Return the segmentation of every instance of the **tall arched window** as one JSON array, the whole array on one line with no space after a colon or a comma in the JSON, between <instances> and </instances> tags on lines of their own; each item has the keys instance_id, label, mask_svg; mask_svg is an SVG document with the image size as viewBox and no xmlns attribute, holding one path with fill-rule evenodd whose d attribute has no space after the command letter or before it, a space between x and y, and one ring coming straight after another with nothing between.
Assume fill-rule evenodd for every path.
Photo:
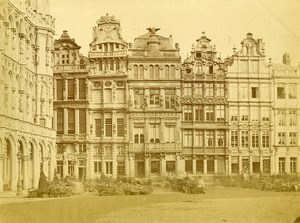
<instances>
[{"instance_id":1,"label":"tall arched window","mask_svg":"<svg viewBox=\"0 0 300 223\"><path fill-rule=\"evenodd\" d=\"M154 79L159 79L159 66L157 65L155 65L154 75Z\"/></svg>"},{"instance_id":2,"label":"tall arched window","mask_svg":"<svg viewBox=\"0 0 300 223\"><path fill-rule=\"evenodd\" d=\"M134 79L138 79L138 67L139 66L135 65L133 67L133 73Z\"/></svg>"},{"instance_id":3,"label":"tall arched window","mask_svg":"<svg viewBox=\"0 0 300 223\"><path fill-rule=\"evenodd\" d=\"M169 79L170 78L169 75L169 66L167 65L165 65L164 70L164 75L165 79Z\"/></svg>"},{"instance_id":4,"label":"tall arched window","mask_svg":"<svg viewBox=\"0 0 300 223\"><path fill-rule=\"evenodd\" d=\"M199 74L203 73L202 68L202 64L200 63L196 63L194 69L194 73Z\"/></svg>"},{"instance_id":5,"label":"tall arched window","mask_svg":"<svg viewBox=\"0 0 300 223\"><path fill-rule=\"evenodd\" d=\"M149 68L149 77L150 79L154 79L154 69L153 65L150 65Z\"/></svg>"},{"instance_id":6,"label":"tall arched window","mask_svg":"<svg viewBox=\"0 0 300 223\"><path fill-rule=\"evenodd\" d=\"M172 65L170 67L170 79L175 79L175 67L176 66Z\"/></svg>"},{"instance_id":7,"label":"tall arched window","mask_svg":"<svg viewBox=\"0 0 300 223\"><path fill-rule=\"evenodd\" d=\"M140 65L139 68L139 79L144 79L144 69L143 65Z\"/></svg>"}]
</instances>

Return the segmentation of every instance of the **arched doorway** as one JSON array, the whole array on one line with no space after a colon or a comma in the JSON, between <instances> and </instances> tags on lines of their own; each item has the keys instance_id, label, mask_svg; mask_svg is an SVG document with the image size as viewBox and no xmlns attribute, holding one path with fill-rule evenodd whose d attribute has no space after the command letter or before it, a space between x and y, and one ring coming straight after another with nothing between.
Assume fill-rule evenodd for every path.
<instances>
[{"instance_id":1,"label":"arched doorway","mask_svg":"<svg viewBox=\"0 0 300 223\"><path fill-rule=\"evenodd\" d=\"M4 155L3 176L3 190L6 191L11 190L12 171L12 149L10 141L7 138L5 141Z\"/></svg>"}]
</instances>

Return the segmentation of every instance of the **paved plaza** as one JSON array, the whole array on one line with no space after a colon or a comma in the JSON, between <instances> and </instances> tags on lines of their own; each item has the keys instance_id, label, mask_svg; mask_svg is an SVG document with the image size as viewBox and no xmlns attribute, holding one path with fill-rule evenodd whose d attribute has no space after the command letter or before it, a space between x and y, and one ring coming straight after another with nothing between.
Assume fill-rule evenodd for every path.
<instances>
[{"instance_id":1,"label":"paved plaza","mask_svg":"<svg viewBox=\"0 0 300 223\"><path fill-rule=\"evenodd\" d=\"M60 222L64 223L68 222L93 223L150 222L212 222L216 223L227 222L280 222L284 223L293 222L296 218L300 216L300 192L268 192L251 189L216 187L207 187L207 194L197 194L195 195L171 192L164 188L155 188L154 193L150 195L100 197L93 193L87 193L77 196L62 198L34 199L22 198L4 197L0 198L0 216L1 222L10 223L26 222L35 223Z\"/></svg>"}]
</instances>

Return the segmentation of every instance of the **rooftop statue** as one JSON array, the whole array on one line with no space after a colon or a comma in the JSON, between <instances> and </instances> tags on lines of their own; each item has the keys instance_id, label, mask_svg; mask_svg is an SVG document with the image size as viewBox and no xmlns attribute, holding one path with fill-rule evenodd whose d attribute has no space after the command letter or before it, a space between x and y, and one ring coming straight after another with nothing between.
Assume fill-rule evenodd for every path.
<instances>
[{"instance_id":1,"label":"rooftop statue","mask_svg":"<svg viewBox=\"0 0 300 223\"><path fill-rule=\"evenodd\" d=\"M153 28L150 27L146 29L152 34L156 34L157 31L161 29L159 28L151 27Z\"/></svg>"}]
</instances>

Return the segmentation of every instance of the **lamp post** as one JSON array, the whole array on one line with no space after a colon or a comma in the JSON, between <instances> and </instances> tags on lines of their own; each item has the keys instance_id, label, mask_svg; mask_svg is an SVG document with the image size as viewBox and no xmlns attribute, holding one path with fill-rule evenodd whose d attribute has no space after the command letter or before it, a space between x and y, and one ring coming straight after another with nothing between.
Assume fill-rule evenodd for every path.
<instances>
[{"instance_id":1,"label":"lamp post","mask_svg":"<svg viewBox=\"0 0 300 223\"><path fill-rule=\"evenodd\" d=\"M20 149L17 154L18 164L19 172L18 176L17 191L17 196L21 196L23 195L22 193L22 189L21 174L21 162L22 156L23 158L21 151L20 153Z\"/></svg>"}]
</instances>

